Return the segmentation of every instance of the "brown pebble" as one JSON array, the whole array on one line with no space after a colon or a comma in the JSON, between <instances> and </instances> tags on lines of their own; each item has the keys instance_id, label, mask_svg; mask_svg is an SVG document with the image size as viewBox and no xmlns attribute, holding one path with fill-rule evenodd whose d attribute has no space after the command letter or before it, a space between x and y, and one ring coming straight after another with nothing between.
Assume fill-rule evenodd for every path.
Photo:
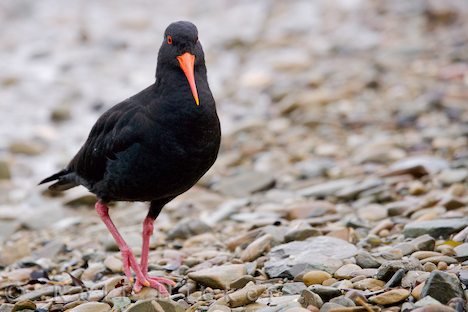
<instances>
[{"instance_id":1,"label":"brown pebble","mask_svg":"<svg viewBox=\"0 0 468 312\"><path fill-rule=\"evenodd\" d=\"M412 290L411 295L417 300L421 299L421 293L425 283L424 282L418 285Z\"/></svg>"},{"instance_id":2,"label":"brown pebble","mask_svg":"<svg viewBox=\"0 0 468 312\"><path fill-rule=\"evenodd\" d=\"M303 277L303 281L306 286L314 285L317 284L321 284L326 280L331 278L330 274L324 271L317 270L313 270L306 273Z\"/></svg>"},{"instance_id":3,"label":"brown pebble","mask_svg":"<svg viewBox=\"0 0 468 312\"><path fill-rule=\"evenodd\" d=\"M322 282L322 285L326 286L330 286L337 282L338 282L338 280L334 278L330 278L325 280Z\"/></svg>"},{"instance_id":4,"label":"brown pebble","mask_svg":"<svg viewBox=\"0 0 468 312\"><path fill-rule=\"evenodd\" d=\"M438 263L437 268L440 270L446 270L448 268L448 264L445 262L442 261Z\"/></svg>"},{"instance_id":5,"label":"brown pebble","mask_svg":"<svg viewBox=\"0 0 468 312\"><path fill-rule=\"evenodd\" d=\"M434 263L430 262L426 262L423 266L424 270L427 272L431 272L437 269L437 267Z\"/></svg>"},{"instance_id":6,"label":"brown pebble","mask_svg":"<svg viewBox=\"0 0 468 312\"><path fill-rule=\"evenodd\" d=\"M381 237L385 237L389 236L390 233L388 229L384 229L382 230L377 234Z\"/></svg>"}]
</instances>

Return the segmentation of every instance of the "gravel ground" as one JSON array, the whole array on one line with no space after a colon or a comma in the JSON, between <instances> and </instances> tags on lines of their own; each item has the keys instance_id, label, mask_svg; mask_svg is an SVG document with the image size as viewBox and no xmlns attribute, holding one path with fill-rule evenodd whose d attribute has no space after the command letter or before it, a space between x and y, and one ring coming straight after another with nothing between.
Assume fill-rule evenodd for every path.
<instances>
[{"instance_id":1,"label":"gravel ground","mask_svg":"<svg viewBox=\"0 0 468 312\"><path fill-rule=\"evenodd\" d=\"M465 311L468 279L468 1L324 1L132 1L18 1L0 2L0 95L1 134L0 149L0 311L258 311L269 312L332 311ZM157 53L166 25L184 18L197 24L206 54L209 80L217 102L223 130L222 150L214 167L194 188L167 205L156 222L150 255L150 271L176 281L170 298L164 298L151 288L134 295L122 272L122 263L117 247L94 211L94 196L80 187L58 196L36 185L42 178L64 166L82 144L96 118L114 104L143 89L153 81ZM141 224L148 208L142 203L117 203L110 213L130 245L139 256Z\"/></svg>"}]
</instances>

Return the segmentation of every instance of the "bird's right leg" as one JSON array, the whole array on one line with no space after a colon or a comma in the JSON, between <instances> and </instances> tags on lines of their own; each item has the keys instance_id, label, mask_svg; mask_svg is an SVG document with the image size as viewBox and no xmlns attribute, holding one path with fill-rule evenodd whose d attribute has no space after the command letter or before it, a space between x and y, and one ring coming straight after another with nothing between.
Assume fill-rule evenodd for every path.
<instances>
[{"instance_id":1,"label":"bird's right leg","mask_svg":"<svg viewBox=\"0 0 468 312\"><path fill-rule=\"evenodd\" d=\"M101 219L104 223L115 240L122 254L123 268L125 274L130 282L132 283L133 279L130 268L134 271L139 282L145 286L150 286L149 281L145 277L131 250L127 244L124 240L111 219L108 212L109 208L104 202L98 201L95 206L97 212Z\"/></svg>"}]
</instances>

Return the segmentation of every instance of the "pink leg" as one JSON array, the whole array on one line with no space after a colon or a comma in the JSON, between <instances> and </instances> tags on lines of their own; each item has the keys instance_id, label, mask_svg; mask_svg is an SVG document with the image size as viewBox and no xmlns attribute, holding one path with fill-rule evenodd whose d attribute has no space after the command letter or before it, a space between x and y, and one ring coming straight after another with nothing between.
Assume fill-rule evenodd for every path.
<instances>
[{"instance_id":1,"label":"pink leg","mask_svg":"<svg viewBox=\"0 0 468 312\"><path fill-rule=\"evenodd\" d=\"M131 267L134 271L137 279L139 283L145 286L150 286L150 282L146 279L137 263L136 259L129 247L124 240L118 231L111 219L108 213L109 208L105 204L100 201L98 201L95 206L96 211L114 238L122 254L123 265L123 269L125 274L131 283L133 279L130 269Z\"/></svg>"},{"instance_id":2,"label":"pink leg","mask_svg":"<svg viewBox=\"0 0 468 312\"><path fill-rule=\"evenodd\" d=\"M145 277L149 282L152 287L158 289L159 292L164 295L168 295L167 291L163 284L175 286L175 282L169 279L164 278L160 277L148 277L148 263L149 245L150 239L153 233L154 227L154 218L147 216L143 222L142 243L142 252L140 266L141 270ZM134 288L138 291L142 287L136 284Z\"/></svg>"}]
</instances>

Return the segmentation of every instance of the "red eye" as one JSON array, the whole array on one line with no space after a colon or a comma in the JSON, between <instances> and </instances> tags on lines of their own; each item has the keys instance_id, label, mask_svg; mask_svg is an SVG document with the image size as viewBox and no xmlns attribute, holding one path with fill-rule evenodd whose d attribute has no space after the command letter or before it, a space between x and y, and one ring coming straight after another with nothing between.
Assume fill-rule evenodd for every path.
<instances>
[{"instance_id":1,"label":"red eye","mask_svg":"<svg viewBox=\"0 0 468 312\"><path fill-rule=\"evenodd\" d=\"M167 42L168 44L172 44L173 42L172 36L167 36Z\"/></svg>"}]
</instances>

